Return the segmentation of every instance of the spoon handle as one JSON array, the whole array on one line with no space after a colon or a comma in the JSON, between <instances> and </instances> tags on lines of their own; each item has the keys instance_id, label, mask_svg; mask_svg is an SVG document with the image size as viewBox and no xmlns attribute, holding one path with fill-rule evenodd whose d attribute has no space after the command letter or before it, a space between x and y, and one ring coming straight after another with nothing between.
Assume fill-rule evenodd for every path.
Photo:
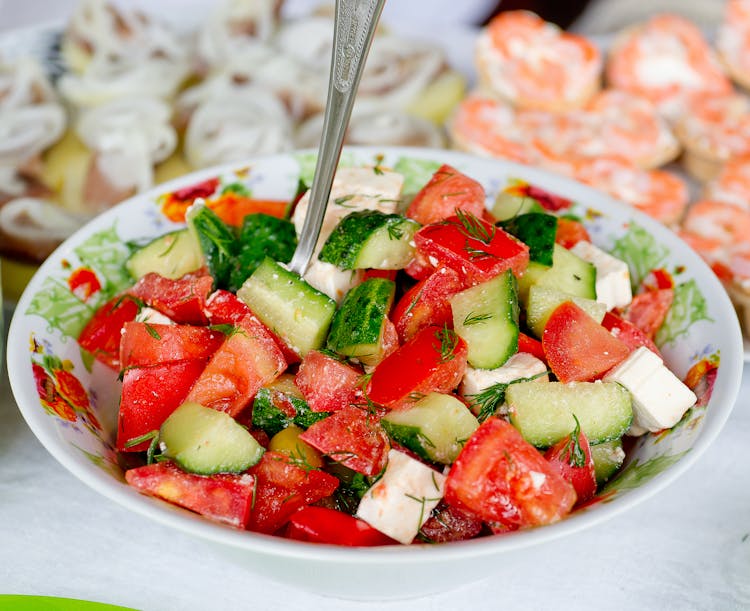
<instances>
[{"instance_id":1,"label":"spoon handle","mask_svg":"<svg viewBox=\"0 0 750 611\"><path fill-rule=\"evenodd\" d=\"M317 243L331 190L334 175L337 167L357 90L378 20L386 0L336 0L333 49L323 129L310 196L310 201L301 232L299 241L289 268L302 276L307 268Z\"/></svg>"}]
</instances>

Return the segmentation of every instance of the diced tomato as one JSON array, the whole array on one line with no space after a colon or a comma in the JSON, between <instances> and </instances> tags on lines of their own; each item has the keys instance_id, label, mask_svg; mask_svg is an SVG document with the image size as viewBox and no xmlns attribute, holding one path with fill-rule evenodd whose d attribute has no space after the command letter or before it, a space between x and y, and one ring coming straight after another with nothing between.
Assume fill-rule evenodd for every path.
<instances>
[{"instance_id":1,"label":"diced tomato","mask_svg":"<svg viewBox=\"0 0 750 611\"><path fill-rule=\"evenodd\" d=\"M486 209L484 189L480 183L445 163L436 171L428 182L416 195L407 209L406 216L424 225L440 221L456 214L457 208L480 218Z\"/></svg>"},{"instance_id":2,"label":"diced tomato","mask_svg":"<svg viewBox=\"0 0 750 611\"><path fill-rule=\"evenodd\" d=\"M208 297L205 308L205 312L211 325L236 324L246 316L253 313L247 305L232 292L219 288ZM266 329L267 333L271 335L281 350L287 363L295 363L300 361L299 355L278 336L269 329L255 316L256 321Z\"/></svg>"},{"instance_id":3,"label":"diced tomato","mask_svg":"<svg viewBox=\"0 0 750 611\"><path fill-rule=\"evenodd\" d=\"M436 271L436 267L431 263L426 255L417 250L416 250L412 259L404 269L405 273L415 280L422 280L428 277Z\"/></svg>"},{"instance_id":4,"label":"diced tomato","mask_svg":"<svg viewBox=\"0 0 750 611\"><path fill-rule=\"evenodd\" d=\"M173 192L171 195L178 200L192 203L196 198L207 198L213 194L220 185L220 180L217 178L211 178L178 190Z\"/></svg>"},{"instance_id":5,"label":"diced tomato","mask_svg":"<svg viewBox=\"0 0 750 611\"><path fill-rule=\"evenodd\" d=\"M125 472L126 481L140 492L160 498L200 514L209 519L244 529L248 522L254 497L255 477L249 474L217 474L209 477L186 472L170 461L163 461L144 466L130 469Z\"/></svg>"},{"instance_id":6,"label":"diced tomato","mask_svg":"<svg viewBox=\"0 0 750 611\"><path fill-rule=\"evenodd\" d=\"M526 353L530 354L546 363L546 357L542 343L538 340L529 336L522 332L519 332L518 347L518 353Z\"/></svg>"},{"instance_id":7,"label":"diced tomato","mask_svg":"<svg viewBox=\"0 0 750 611\"><path fill-rule=\"evenodd\" d=\"M258 463L247 472L257 478L257 486L254 502L246 528L253 531L271 534L282 528L295 513L303 507L316 502L331 495L338 488L339 481L336 477L317 469L307 469L297 464L288 456L282 453L267 451Z\"/></svg>"},{"instance_id":8,"label":"diced tomato","mask_svg":"<svg viewBox=\"0 0 750 611\"><path fill-rule=\"evenodd\" d=\"M563 197L552 193L541 188L530 184L527 184L525 188L525 195L536 200L547 210L555 212L556 211L565 210L571 207L573 202L569 199Z\"/></svg>"},{"instance_id":9,"label":"diced tomato","mask_svg":"<svg viewBox=\"0 0 750 611\"><path fill-rule=\"evenodd\" d=\"M563 478L570 482L575 489L577 497L577 504L584 503L595 495L597 486L593 460L588 440L577 424L574 431L545 452L544 456Z\"/></svg>"},{"instance_id":10,"label":"diced tomato","mask_svg":"<svg viewBox=\"0 0 750 611\"><path fill-rule=\"evenodd\" d=\"M317 506L308 506L301 509L292 515L286 527L285 536L291 539L310 542L355 547L397 544L397 542L371 526L366 522L350 515L334 509Z\"/></svg>"},{"instance_id":11,"label":"diced tomato","mask_svg":"<svg viewBox=\"0 0 750 611\"><path fill-rule=\"evenodd\" d=\"M566 248L571 248L581 241L586 241L590 242L590 235L583 224L575 220L564 217L557 217L557 226L555 242Z\"/></svg>"},{"instance_id":12,"label":"diced tomato","mask_svg":"<svg viewBox=\"0 0 750 611\"><path fill-rule=\"evenodd\" d=\"M576 491L513 426L504 420L493 416L484 421L469 439L449 471L446 482L444 499L449 504L467 510L480 517L498 532L553 523L567 515L576 501Z\"/></svg>"},{"instance_id":13,"label":"diced tomato","mask_svg":"<svg viewBox=\"0 0 750 611\"><path fill-rule=\"evenodd\" d=\"M135 367L127 369L123 372L123 383L118 420L117 447L119 451L142 451L148 448L149 440L130 447L125 447L130 441L159 429L164 420L183 402L193 384L205 367L206 361L199 359L155 365L148 367Z\"/></svg>"},{"instance_id":14,"label":"diced tomato","mask_svg":"<svg viewBox=\"0 0 750 611\"><path fill-rule=\"evenodd\" d=\"M466 540L471 539L479 535L483 527L483 520L467 510L442 502L433 510L429 519L422 525L420 532L429 542L438 543Z\"/></svg>"},{"instance_id":15,"label":"diced tomato","mask_svg":"<svg viewBox=\"0 0 750 611\"><path fill-rule=\"evenodd\" d=\"M156 324L130 321L124 324L120 346L120 363L122 368L154 365L162 363L195 359L207 360L225 339L223 333L204 327L185 325Z\"/></svg>"},{"instance_id":16,"label":"diced tomato","mask_svg":"<svg viewBox=\"0 0 750 611\"><path fill-rule=\"evenodd\" d=\"M316 350L312 350L303 358L294 382L302 393L311 410L317 412L333 412L350 405L356 404L362 401L363 395L361 388L362 372L331 356Z\"/></svg>"},{"instance_id":17,"label":"diced tomato","mask_svg":"<svg viewBox=\"0 0 750 611\"><path fill-rule=\"evenodd\" d=\"M418 252L427 257L436 260L438 267L442 265L454 269L463 283L468 287L491 279L510 268L517 277L521 275L529 264L529 250L528 246L503 230L477 217L463 216L453 216L442 222L424 226L415 234L414 239Z\"/></svg>"},{"instance_id":18,"label":"diced tomato","mask_svg":"<svg viewBox=\"0 0 750 611\"><path fill-rule=\"evenodd\" d=\"M607 312L602 321L602 325L613 335L627 345L632 351L641 346L644 346L658 355L660 355L659 349L648 335L635 325L612 312Z\"/></svg>"},{"instance_id":19,"label":"diced tomato","mask_svg":"<svg viewBox=\"0 0 750 611\"><path fill-rule=\"evenodd\" d=\"M209 295L206 302L205 311L208 318L208 322L213 325L230 324L236 324L250 312L250 308L240 299L233 293L224 289L218 289Z\"/></svg>"},{"instance_id":20,"label":"diced tomato","mask_svg":"<svg viewBox=\"0 0 750 611\"><path fill-rule=\"evenodd\" d=\"M287 365L282 353L272 336L254 315L250 314L243 318L214 353L205 369L192 388L187 398L204 406L227 412L232 416L239 414L253 399L260 387L272 381L286 369Z\"/></svg>"},{"instance_id":21,"label":"diced tomato","mask_svg":"<svg viewBox=\"0 0 750 611\"><path fill-rule=\"evenodd\" d=\"M582 381L592 381L626 358L630 353L630 348L570 300L558 306L551 314L543 331L542 342L547 362L551 370L561 382Z\"/></svg>"},{"instance_id":22,"label":"diced tomato","mask_svg":"<svg viewBox=\"0 0 750 611\"><path fill-rule=\"evenodd\" d=\"M367 397L374 402L392 409L409 405L412 395L433 392L450 392L459 384L466 370L468 349L465 341L447 327L428 326L421 330L408 341L378 364L373 371L367 389Z\"/></svg>"},{"instance_id":23,"label":"diced tomato","mask_svg":"<svg viewBox=\"0 0 750 611\"><path fill-rule=\"evenodd\" d=\"M448 267L441 267L426 278L420 281L408 290L398 302L392 312L391 316L401 342L405 342L426 326L433 325L441 326L446 325L452 326L452 312L450 302L450 298L459 291L463 290L464 286L456 272Z\"/></svg>"},{"instance_id":24,"label":"diced tomato","mask_svg":"<svg viewBox=\"0 0 750 611\"><path fill-rule=\"evenodd\" d=\"M267 200L251 198L237 193L227 192L217 198L207 202L208 207L214 211L221 220L230 225L237 227L241 226L245 217L250 214L262 213L279 218L284 218L288 202L281 200Z\"/></svg>"},{"instance_id":25,"label":"diced tomato","mask_svg":"<svg viewBox=\"0 0 750 611\"><path fill-rule=\"evenodd\" d=\"M79 335L78 342L81 347L91 353L98 360L116 370L120 370L119 353L119 348L122 330L126 322L134 320L139 310L139 306L135 299L125 296L113 298L98 309L92 318Z\"/></svg>"},{"instance_id":26,"label":"diced tomato","mask_svg":"<svg viewBox=\"0 0 750 611\"><path fill-rule=\"evenodd\" d=\"M623 315L624 319L632 323L646 334L649 338L653 338L664 321L674 299L674 291L671 287L662 289L650 290L635 295Z\"/></svg>"},{"instance_id":27,"label":"diced tomato","mask_svg":"<svg viewBox=\"0 0 750 611\"><path fill-rule=\"evenodd\" d=\"M177 323L199 325L207 324L207 318L204 312L207 298L212 289L213 280L210 275L203 273L192 273L175 280L169 279L152 272L142 277L127 293L141 300L151 307L161 312Z\"/></svg>"},{"instance_id":28,"label":"diced tomato","mask_svg":"<svg viewBox=\"0 0 750 611\"><path fill-rule=\"evenodd\" d=\"M381 425L378 416L361 407L347 406L311 426L298 437L333 460L353 470L370 476L379 474L385 466L390 445L388 437Z\"/></svg>"}]
</instances>

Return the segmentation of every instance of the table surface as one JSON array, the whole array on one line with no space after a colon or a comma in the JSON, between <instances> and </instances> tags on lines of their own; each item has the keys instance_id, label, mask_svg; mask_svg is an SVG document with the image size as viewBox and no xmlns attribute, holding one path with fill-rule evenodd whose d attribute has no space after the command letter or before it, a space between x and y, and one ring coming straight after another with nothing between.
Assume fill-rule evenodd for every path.
<instances>
[{"instance_id":1,"label":"table surface","mask_svg":"<svg viewBox=\"0 0 750 611\"><path fill-rule=\"evenodd\" d=\"M750 436L750 366L746 365L738 404L718 439L692 468L655 497L618 516L578 534L558 540L518 559L509 553L506 564L497 567L498 576L445 593L406 601L367 603L325 598L268 581L229 561L202 542L131 513L87 487L56 462L39 443L25 423L10 392L5 366L0 377L0 594L29 594L75 598L127 606L143 611L201 610L217 607L298 610L304 609L410 611L444 609L595 609L599 611L631 609L729 610L750 608L750 481L747 475L748 440ZM41 0L29 3L0 0L0 29L33 22L41 5L48 6L50 14L64 14L71 2Z\"/></svg>"}]
</instances>

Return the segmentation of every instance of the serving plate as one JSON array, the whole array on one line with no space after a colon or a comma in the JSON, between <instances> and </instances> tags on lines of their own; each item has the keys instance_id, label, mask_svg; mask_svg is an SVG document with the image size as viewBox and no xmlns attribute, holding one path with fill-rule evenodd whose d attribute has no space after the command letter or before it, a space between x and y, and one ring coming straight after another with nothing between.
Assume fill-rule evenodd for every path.
<instances>
[{"instance_id":1,"label":"serving plate","mask_svg":"<svg viewBox=\"0 0 750 611\"><path fill-rule=\"evenodd\" d=\"M261 158L191 174L129 200L96 218L64 243L41 266L17 304L8 336L8 368L12 390L25 420L45 448L70 472L100 493L132 511L213 544L260 574L321 593L353 598L393 598L441 591L488 576L506 573L498 563L504 554L526 550L609 519L660 491L693 464L716 437L731 413L739 388L743 364L742 336L733 307L711 269L668 229L636 211L568 179L520 165L440 150L385 148L345 148L341 164L390 166L405 175L405 193L418 189L442 163L448 163L483 183L490 201L509 179L519 178L575 201L572 212L583 218L595 243L637 263L634 276L658 266L671 271L677 284L676 307L657 338L666 361L679 377L700 367L716 373L710 401L691 409L675 428L636 439L620 475L610 483L596 501L555 525L459 543L351 549L295 542L218 525L162 501L140 495L123 481L123 462L114 449L119 385L116 374L80 350L74 338L99 304L132 282L121 266L128 251L124 243L156 236L181 225L175 212L185 208L177 195L196 185L213 185L213 199L228 185L240 184L258 198L291 199L300 179L309 183L316 155L307 151ZM36 389L40 380L57 388L60 404L45 403ZM85 285L77 281L83 272L90 281Z\"/></svg>"}]
</instances>

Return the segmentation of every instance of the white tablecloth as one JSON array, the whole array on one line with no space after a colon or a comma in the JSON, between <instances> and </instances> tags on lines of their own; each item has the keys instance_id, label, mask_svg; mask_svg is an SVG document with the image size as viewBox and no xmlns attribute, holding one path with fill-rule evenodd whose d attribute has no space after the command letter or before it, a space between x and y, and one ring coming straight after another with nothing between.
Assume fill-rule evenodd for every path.
<instances>
[{"instance_id":1,"label":"white tablecloth","mask_svg":"<svg viewBox=\"0 0 750 611\"><path fill-rule=\"evenodd\" d=\"M201 611L209 609L412 611L446 609L565 610L717 610L750 609L750 479L748 475L750 427L750 366L746 366L740 398L728 423L715 443L688 472L654 498L607 522L518 557L511 553L497 568L497 577L426 598L395 602L354 602L325 598L266 580L227 560L207 544L133 514L88 488L63 468L41 446L23 420L10 393L5 367L0 384L0 594L31 594L75 598L121 605L144 611Z\"/></svg>"}]
</instances>

